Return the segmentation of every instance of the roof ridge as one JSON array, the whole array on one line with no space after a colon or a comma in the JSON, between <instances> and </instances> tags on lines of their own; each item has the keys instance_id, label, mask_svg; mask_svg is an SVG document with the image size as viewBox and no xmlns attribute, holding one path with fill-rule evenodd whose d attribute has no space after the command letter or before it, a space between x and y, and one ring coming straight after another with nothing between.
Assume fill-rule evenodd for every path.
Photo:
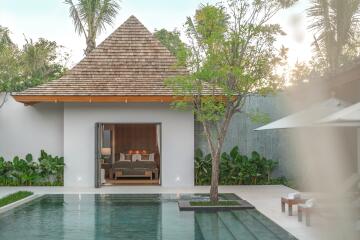
<instances>
[{"instance_id":1,"label":"roof ridge","mask_svg":"<svg viewBox=\"0 0 360 240\"><path fill-rule=\"evenodd\" d=\"M101 42L98 44L94 50L98 49L100 46L110 38L115 35L120 31L127 25L131 23L131 21L135 21L135 23L139 25L145 29L148 33L154 37L152 33L140 22L140 20L133 15L132 15L126 20L118 27L109 35ZM86 58L88 56L85 56L82 60ZM89 55L93 52L94 51L91 51Z\"/></svg>"}]
</instances>

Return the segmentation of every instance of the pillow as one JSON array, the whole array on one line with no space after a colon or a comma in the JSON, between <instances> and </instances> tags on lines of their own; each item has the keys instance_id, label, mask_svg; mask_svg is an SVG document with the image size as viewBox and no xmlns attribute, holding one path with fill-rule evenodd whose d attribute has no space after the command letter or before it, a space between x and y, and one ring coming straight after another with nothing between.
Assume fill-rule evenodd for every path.
<instances>
[{"instance_id":1,"label":"pillow","mask_svg":"<svg viewBox=\"0 0 360 240\"><path fill-rule=\"evenodd\" d=\"M305 202L305 206L311 208L315 206L316 204L316 200L314 199L310 199Z\"/></svg>"},{"instance_id":2,"label":"pillow","mask_svg":"<svg viewBox=\"0 0 360 240\"><path fill-rule=\"evenodd\" d=\"M154 153L150 154L147 156L149 157L143 158L140 160L138 161L147 161L154 162L155 161L154 158Z\"/></svg>"},{"instance_id":3,"label":"pillow","mask_svg":"<svg viewBox=\"0 0 360 240\"><path fill-rule=\"evenodd\" d=\"M141 161L141 154L133 154L132 157L132 162Z\"/></svg>"},{"instance_id":4,"label":"pillow","mask_svg":"<svg viewBox=\"0 0 360 240\"><path fill-rule=\"evenodd\" d=\"M131 160L129 159L125 159L125 154L124 153L120 153L120 157L119 161L131 162Z\"/></svg>"},{"instance_id":5,"label":"pillow","mask_svg":"<svg viewBox=\"0 0 360 240\"><path fill-rule=\"evenodd\" d=\"M300 199L301 197L300 193L289 193L287 198L290 199Z\"/></svg>"}]
</instances>

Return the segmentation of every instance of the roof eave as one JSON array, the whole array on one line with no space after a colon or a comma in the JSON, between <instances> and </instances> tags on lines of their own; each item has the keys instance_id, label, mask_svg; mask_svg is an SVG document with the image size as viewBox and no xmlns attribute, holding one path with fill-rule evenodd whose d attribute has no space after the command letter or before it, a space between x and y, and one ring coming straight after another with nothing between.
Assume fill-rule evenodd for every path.
<instances>
[{"instance_id":1,"label":"roof eave","mask_svg":"<svg viewBox=\"0 0 360 240\"><path fill-rule=\"evenodd\" d=\"M124 103L133 102L164 102L168 103L176 101L182 99L179 97L168 95L148 95L138 96L134 95L124 96L110 96L106 95L88 96L84 95L80 96L74 96L66 95L68 96L46 95L18 95L14 94L13 96L16 101L23 103L26 105L33 105L37 103L63 103L67 102L98 103L109 103L120 102Z\"/></svg>"}]
</instances>

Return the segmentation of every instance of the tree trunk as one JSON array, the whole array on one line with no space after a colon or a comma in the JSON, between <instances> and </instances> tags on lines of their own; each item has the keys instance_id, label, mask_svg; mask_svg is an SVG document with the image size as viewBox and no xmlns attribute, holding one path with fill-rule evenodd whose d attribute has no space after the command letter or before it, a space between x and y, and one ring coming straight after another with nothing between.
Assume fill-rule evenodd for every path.
<instances>
[{"instance_id":1,"label":"tree trunk","mask_svg":"<svg viewBox=\"0 0 360 240\"><path fill-rule=\"evenodd\" d=\"M210 198L211 202L217 202L218 200L218 189L219 177L220 153L220 149L218 152L213 155L212 168L211 183L210 194Z\"/></svg>"},{"instance_id":2,"label":"tree trunk","mask_svg":"<svg viewBox=\"0 0 360 240\"><path fill-rule=\"evenodd\" d=\"M96 44L95 38L89 37L86 42L87 46L85 50L85 55L88 55L94 48L95 50Z\"/></svg>"},{"instance_id":3,"label":"tree trunk","mask_svg":"<svg viewBox=\"0 0 360 240\"><path fill-rule=\"evenodd\" d=\"M207 137L208 145L210 149L212 158L212 173L211 177L210 200L212 202L218 202L219 198L218 196L218 192L220 165L220 157L224 141L229 125L231 119L234 113L233 109L228 108L225 114L225 116L220 128L217 131L216 141L212 140L212 135L209 122L204 121L202 122L206 137Z\"/></svg>"}]
</instances>

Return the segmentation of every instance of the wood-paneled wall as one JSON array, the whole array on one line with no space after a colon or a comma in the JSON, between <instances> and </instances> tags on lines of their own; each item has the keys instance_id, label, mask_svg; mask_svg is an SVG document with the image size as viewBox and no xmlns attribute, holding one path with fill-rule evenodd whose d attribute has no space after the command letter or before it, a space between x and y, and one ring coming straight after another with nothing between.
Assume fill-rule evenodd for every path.
<instances>
[{"instance_id":1,"label":"wood-paneled wall","mask_svg":"<svg viewBox=\"0 0 360 240\"><path fill-rule=\"evenodd\" d=\"M158 150L157 143L156 128L156 124L104 124L104 129L108 129L112 131L111 137L115 133L115 137L113 142L115 146L115 154L111 156L114 157L114 161L117 161L120 157L120 153L126 153L130 150L145 150L149 153L155 153L155 161L160 169L160 154Z\"/></svg>"},{"instance_id":2,"label":"wood-paneled wall","mask_svg":"<svg viewBox=\"0 0 360 240\"><path fill-rule=\"evenodd\" d=\"M148 153L157 152L156 129L156 124L119 124L115 126L115 135L116 153L126 153L130 150L146 150Z\"/></svg>"}]
</instances>

